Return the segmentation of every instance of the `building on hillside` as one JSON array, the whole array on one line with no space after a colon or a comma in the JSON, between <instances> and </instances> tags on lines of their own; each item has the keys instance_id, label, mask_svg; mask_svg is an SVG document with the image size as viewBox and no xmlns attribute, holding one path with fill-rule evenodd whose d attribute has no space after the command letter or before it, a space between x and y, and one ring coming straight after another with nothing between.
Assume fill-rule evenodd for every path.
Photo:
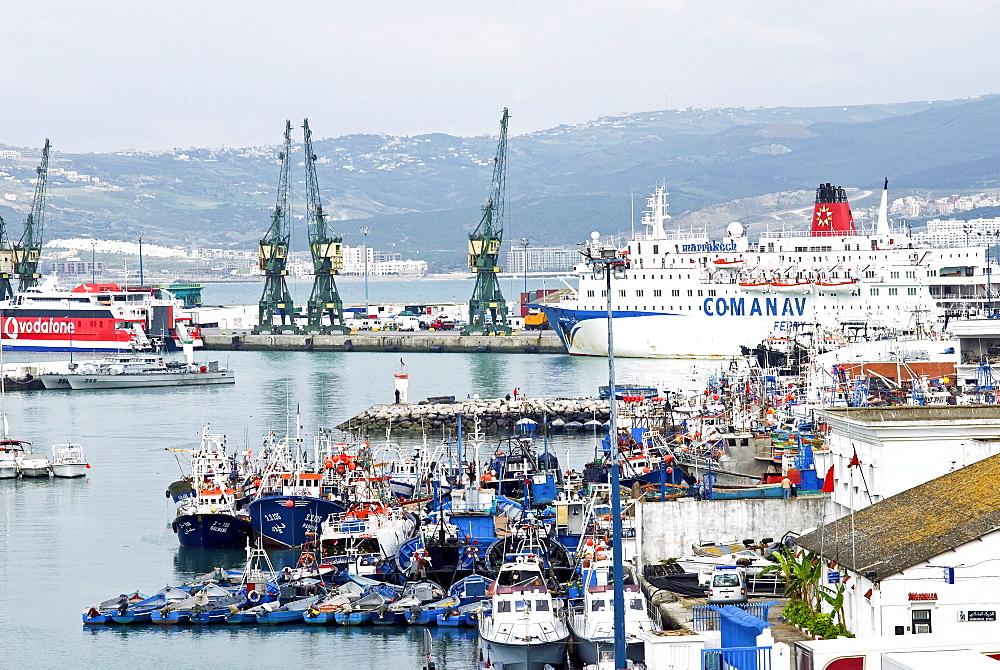
<instances>
[{"instance_id":1,"label":"building on hillside","mask_svg":"<svg viewBox=\"0 0 1000 670\"><path fill-rule=\"evenodd\" d=\"M101 277L104 273L104 263L76 260L71 259L66 261L56 262L52 262L48 264L48 273L58 275L91 276L95 275Z\"/></svg>"},{"instance_id":2,"label":"building on hillside","mask_svg":"<svg viewBox=\"0 0 1000 670\"><path fill-rule=\"evenodd\" d=\"M524 274L526 262L528 272L564 272L571 271L576 264L582 262L582 258L578 249L572 248L543 248L539 247L535 248L519 246L514 244L507 254L506 271L515 274Z\"/></svg>"},{"instance_id":3,"label":"building on hillside","mask_svg":"<svg viewBox=\"0 0 1000 670\"><path fill-rule=\"evenodd\" d=\"M833 588L838 582L845 585L842 611L847 628L859 637L906 635L929 633L978 633L984 639L1000 639L1000 530L1000 456L995 455L887 498L799 538L799 546L822 557L822 586Z\"/></svg>"},{"instance_id":4,"label":"building on hillside","mask_svg":"<svg viewBox=\"0 0 1000 670\"><path fill-rule=\"evenodd\" d=\"M972 464L984 458L1000 453L1000 404L972 404L849 408L845 407L816 410L816 420L829 426L828 452L815 452L818 471L825 472L833 465L832 519L864 508L949 472Z\"/></svg>"},{"instance_id":5,"label":"building on hillside","mask_svg":"<svg viewBox=\"0 0 1000 670\"><path fill-rule=\"evenodd\" d=\"M966 221L954 219L933 219L927 222L926 231L913 233L914 244L940 246L965 246L971 244L980 244L984 246L991 246L1000 243L1000 218L979 218ZM947 213L942 211L942 215Z\"/></svg>"}]
</instances>

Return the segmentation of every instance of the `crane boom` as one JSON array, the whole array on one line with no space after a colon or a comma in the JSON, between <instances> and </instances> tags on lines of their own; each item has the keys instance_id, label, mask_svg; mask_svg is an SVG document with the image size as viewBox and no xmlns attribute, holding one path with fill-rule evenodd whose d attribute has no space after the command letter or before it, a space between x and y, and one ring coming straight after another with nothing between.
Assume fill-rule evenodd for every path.
<instances>
[{"instance_id":1,"label":"crane boom","mask_svg":"<svg viewBox=\"0 0 1000 670\"><path fill-rule=\"evenodd\" d=\"M50 143L47 138L43 148L41 165L37 168L36 188L31 209L25 221L24 230L18 244L14 245L13 252L15 269L19 279L19 292L37 285L40 276L38 269L41 248L43 243L44 223L44 213L47 179L47 173L50 150Z\"/></svg>"},{"instance_id":2,"label":"crane boom","mask_svg":"<svg viewBox=\"0 0 1000 670\"><path fill-rule=\"evenodd\" d=\"M483 214L480 222L469 238L468 264L476 275L476 281L469 305L469 320L463 330L463 334L480 333L485 335L496 334L509 334L512 330L507 317L507 307L500 288L497 276L500 271L498 263L503 236L503 225L505 217L505 207L507 156L507 131L509 115L508 108L503 108L497 152L495 159L490 194L483 206Z\"/></svg>"},{"instance_id":3,"label":"crane boom","mask_svg":"<svg viewBox=\"0 0 1000 670\"><path fill-rule=\"evenodd\" d=\"M333 276L343 267L342 237L330 235L322 206L315 166L316 158L312 145L311 132L307 119L303 121L307 192L307 219L310 249L313 261L314 283L307 307L307 332L314 333L344 332L351 330L344 322L343 305Z\"/></svg>"},{"instance_id":4,"label":"crane boom","mask_svg":"<svg viewBox=\"0 0 1000 670\"><path fill-rule=\"evenodd\" d=\"M292 127L290 120L286 120L283 149L279 155L280 168L277 197L270 227L264 238L259 241L259 268L265 275L265 285L259 304L259 321L255 332L281 333L296 330L295 319L295 308L286 282L288 254L290 243L289 182L289 169Z\"/></svg>"}]
</instances>

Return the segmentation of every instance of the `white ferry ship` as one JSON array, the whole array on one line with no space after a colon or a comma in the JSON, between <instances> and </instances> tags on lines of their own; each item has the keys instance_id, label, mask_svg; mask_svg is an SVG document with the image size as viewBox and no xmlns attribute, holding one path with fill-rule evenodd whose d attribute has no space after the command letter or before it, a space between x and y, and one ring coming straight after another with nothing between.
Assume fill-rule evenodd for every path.
<instances>
[{"instance_id":1,"label":"white ferry ship","mask_svg":"<svg viewBox=\"0 0 1000 670\"><path fill-rule=\"evenodd\" d=\"M987 246L929 247L916 245L904 230L891 227L887 217L887 182L874 231L858 232L843 188L824 183L818 188L810 231L763 234L754 243L740 223L730 224L724 237L712 240L704 233L669 230L665 187L658 187L650 198L642 223L649 229L637 235L619 253L629 264L624 276L611 279L615 356L657 358L725 358L740 354L740 345L754 346L770 336L805 325L839 331L877 327L906 328L918 315L922 324L939 329L946 325L948 317L980 312L993 298L1000 302L997 283L988 286ZM607 312L606 279L583 262L575 269L579 279L576 292L554 305L539 304L570 354L607 356Z\"/></svg>"}]
</instances>

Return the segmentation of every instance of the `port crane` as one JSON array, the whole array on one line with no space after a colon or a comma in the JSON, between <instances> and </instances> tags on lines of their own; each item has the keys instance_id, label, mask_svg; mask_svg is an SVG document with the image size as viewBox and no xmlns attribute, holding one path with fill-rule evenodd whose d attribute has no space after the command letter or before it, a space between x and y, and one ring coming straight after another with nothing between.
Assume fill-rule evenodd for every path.
<instances>
[{"instance_id":1,"label":"port crane","mask_svg":"<svg viewBox=\"0 0 1000 670\"><path fill-rule=\"evenodd\" d=\"M36 188L31 209L25 221L22 235L19 242L13 246L13 266L19 280L18 290L23 291L37 285L40 275L38 268L44 229L44 212L50 144L47 138L43 148L41 165L37 168ZM4 269L0 268L0 274Z\"/></svg>"},{"instance_id":2,"label":"port crane","mask_svg":"<svg viewBox=\"0 0 1000 670\"><path fill-rule=\"evenodd\" d=\"M274 333L297 332L295 321L296 310L286 282L288 256L290 240L289 185L289 168L292 126L290 120L286 120L283 149L279 155L281 165L280 169L277 198L269 230L259 242L259 269L265 274L265 285L259 304L259 321L254 333Z\"/></svg>"},{"instance_id":3,"label":"port crane","mask_svg":"<svg viewBox=\"0 0 1000 670\"><path fill-rule=\"evenodd\" d=\"M312 291L307 306L307 318L306 333L325 333L346 332L351 329L344 323L343 304L336 286L334 276L343 266L342 238L331 236L321 202L315 165L316 157L312 145L311 133L307 118L303 122L307 184L307 218L309 242L313 262L314 280Z\"/></svg>"},{"instance_id":4,"label":"port crane","mask_svg":"<svg viewBox=\"0 0 1000 670\"><path fill-rule=\"evenodd\" d=\"M483 206L483 214L480 222L469 238L468 265L476 274L476 280L469 306L469 317L467 325L462 328L462 334L480 333L484 335L510 334L512 330L507 317L507 306L500 289L497 276L500 271L498 263L503 234L503 224L505 216L505 184L507 160L507 132L509 113L504 107L501 118L499 142L494 164L491 192Z\"/></svg>"},{"instance_id":5,"label":"port crane","mask_svg":"<svg viewBox=\"0 0 1000 670\"><path fill-rule=\"evenodd\" d=\"M12 298L14 294L13 287L11 281L15 273L15 256L14 251L11 247L8 238L6 230L6 222L0 216L0 301Z\"/></svg>"}]
</instances>

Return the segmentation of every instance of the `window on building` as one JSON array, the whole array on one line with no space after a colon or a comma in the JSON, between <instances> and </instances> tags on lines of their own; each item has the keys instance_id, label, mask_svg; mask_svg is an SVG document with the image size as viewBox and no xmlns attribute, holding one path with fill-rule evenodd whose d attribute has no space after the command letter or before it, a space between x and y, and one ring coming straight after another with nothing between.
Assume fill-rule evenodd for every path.
<instances>
[{"instance_id":1,"label":"window on building","mask_svg":"<svg viewBox=\"0 0 1000 670\"><path fill-rule=\"evenodd\" d=\"M593 290L588 290L587 293L587 297L595 297L595 291Z\"/></svg>"},{"instance_id":2,"label":"window on building","mask_svg":"<svg viewBox=\"0 0 1000 670\"><path fill-rule=\"evenodd\" d=\"M679 297L680 295L680 291L678 290L671 290L671 296L674 297Z\"/></svg>"},{"instance_id":3,"label":"window on building","mask_svg":"<svg viewBox=\"0 0 1000 670\"><path fill-rule=\"evenodd\" d=\"M912 621L912 632L915 634L932 633L931 613L931 609L915 609L911 611Z\"/></svg>"},{"instance_id":4,"label":"window on building","mask_svg":"<svg viewBox=\"0 0 1000 670\"><path fill-rule=\"evenodd\" d=\"M654 289L653 294L654 297L661 297L662 295L662 290L658 289Z\"/></svg>"},{"instance_id":5,"label":"window on building","mask_svg":"<svg viewBox=\"0 0 1000 670\"><path fill-rule=\"evenodd\" d=\"M889 287L888 292L890 296L898 295L898 288L890 288Z\"/></svg>"}]
</instances>

